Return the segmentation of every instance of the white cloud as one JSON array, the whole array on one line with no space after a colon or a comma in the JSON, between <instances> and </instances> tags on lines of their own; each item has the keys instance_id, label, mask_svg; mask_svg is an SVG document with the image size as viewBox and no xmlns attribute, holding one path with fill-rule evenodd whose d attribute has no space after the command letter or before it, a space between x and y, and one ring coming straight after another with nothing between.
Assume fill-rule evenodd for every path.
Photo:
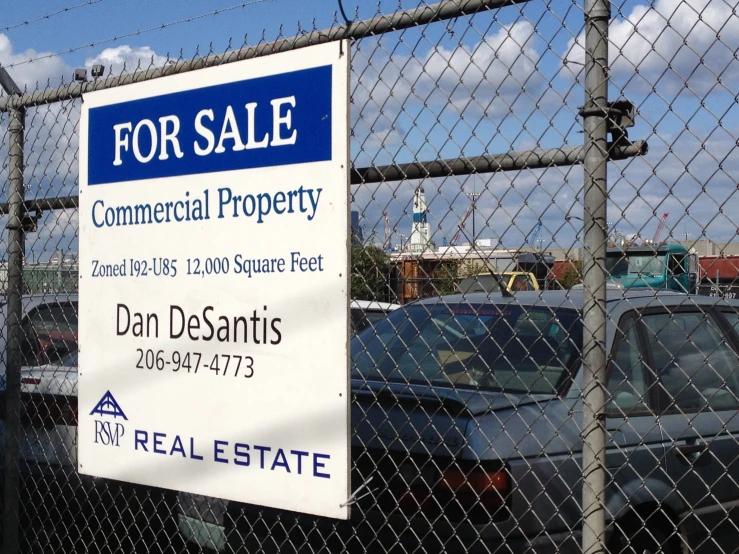
<instances>
[{"instance_id":1,"label":"white cloud","mask_svg":"<svg viewBox=\"0 0 739 554\"><path fill-rule=\"evenodd\" d=\"M27 109L24 146L25 166L24 178L27 199L50 198L77 194L78 176L80 100L76 99ZM31 93L72 82L73 70L60 57L30 49L20 52L15 51L9 38L0 33L0 61L21 89ZM27 251L34 259L45 260L57 249L68 250L77 248L78 210L56 210L45 213L39 222L39 231L28 238ZM149 47L136 48L122 46L107 49L85 63L88 68L94 63L103 63L109 71L137 70L140 62L142 68L149 67L151 63L162 65L167 59L158 55ZM7 199L7 160L8 152L7 115L0 113L0 201Z\"/></svg>"},{"instance_id":2,"label":"white cloud","mask_svg":"<svg viewBox=\"0 0 739 554\"><path fill-rule=\"evenodd\" d=\"M28 109L26 115L25 142L25 181L27 198L47 198L76 194L78 174L78 149L80 106L80 100L70 100ZM30 49L20 52L15 51L10 40L6 35L0 34L0 64L8 68L8 72L20 87L28 92L35 92L71 82L74 70L64 62L61 57ZM126 45L114 48L108 48L86 62L88 68L94 63L103 63L108 71L119 72L148 67L152 64L163 65L167 57L157 55L149 46L136 48ZM0 117L0 159L7 160L7 115ZM2 163L0 167L0 178L8 175L6 164ZM5 198L7 194L4 180L0 197Z\"/></svg>"},{"instance_id":3,"label":"white cloud","mask_svg":"<svg viewBox=\"0 0 739 554\"><path fill-rule=\"evenodd\" d=\"M611 77L614 84L622 90L629 88L647 93L654 87L662 93L674 95L687 88L700 96L713 89L720 82L731 89L739 79L739 66L735 54L739 48L739 17L734 6L724 0L700 0L689 2L682 0L658 0L650 5L637 5L626 16L612 20L609 31L609 58L611 62ZM565 58L569 63L568 68L582 78L582 68L585 39L582 33L576 38L570 40Z\"/></svg>"},{"instance_id":4,"label":"white cloud","mask_svg":"<svg viewBox=\"0 0 739 554\"><path fill-rule=\"evenodd\" d=\"M442 106L450 102L456 112L474 111L485 112L489 115L508 113L520 98L539 96L546 82L535 66L540 54L535 49L535 33L533 25L526 20L507 26L502 26L497 33L487 36L472 48L460 46L452 50L437 48L415 63L404 83L412 83L420 97Z\"/></svg>"},{"instance_id":5,"label":"white cloud","mask_svg":"<svg viewBox=\"0 0 739 554\"><path fill-rule=\"evenodd\" d=\"M739 147L732 131L715 132L706 139L683 133L664 136L665 143L656 143L647 156L609 164L609 188L608 221L621 232L651 238L663 213L670 213L662 238L684 241L686 231L692 241L706 236L717 242L736 240L739 227L739 187L735 179L739 169ZM575 244L582 227L580 219L564 220L568 211L576 217L582 217L583 168L576 166L470 177L451 177L444 179L429 179L422 181L431 211L429 218L434 239L438 244L454 236L470 200L463 193L475 190L482 193L477 203L476 230L478 237L499 237L505 247L520 247L539 219L544 223L541 235L545 248L570 247ZM407 181L354 187L352 208L364 213L366 226L383 236L382 210L387 210L395 228L409 236L411 224L413 190L420 183ZM469 220L466 227L468 235L472 227Z\"/></svg>"},{"instance_id":6,"label":"white cloud","mask_svg":"<svg viewBox=\"0 0 739 554\"><path fill-rule=\"evenodd\" d=\"M52 55L47 52L40 52L32 49L28 49L22 52L15 52L9 38L4 34L0 34L0 64L8 69L8 72L19 87L30 92L50 86L55 87L60 85L63 80L72 80L72 71L59 56ZM33 59L35 61L28 63L22 63Z\"/></svg>"},{"instance_id":7,"label":"white cloud","mask_svg":"<svg viewBox=\"0 0 739 554\"><path fill-rule=\"evenodd\" d=\"M538 99L551 98L552 103L564 103L536 65L541 58L532 24L521 22L498 29L473 46L433 49L416 57L385 54L382 49L369 49L369 60L355 57L353 79L353 146L361 148L362 164L388 163L406 156L429 160L448 140L455 151L464 152L465 143L452 137L458 128L465 126L459 135L475 135L477 123L484 119L523 118ZM734 237L739 219L739 195L733 175L739 170L739 153L736 149L737 127L718 138L705 139L705 133L688 145L688 123L677 122L669 134L655 128L649 138L651 149L648 157L609 165L610 198L609 219L625 230L638 230L650 237L662 212L670 212L676 238L685 229L695 240L703 230L717 240ZM656 0L654 7L637 7L623 19L616 19L611 27L613 76L622 87L633 75L635 62L645 80L671 91L681 87L689 74L691 86L710 105L710 90L717 78L700 76L711 68L729 82L739 76L732 53L739 49L737 17L727 12L721 0L704 0L692 7L703 10L701 23L674 0ZM544 223L543 237L563 247L573 244L581 222L564 223L564 214L569 210L582 186L582 167L485 175L476 220L478 235L503 237L506 246L519 246L540 218ZM45 197L76 193L79 103L69 102L28 111L26 181L31 187L28 196ZM382 211L387 209L397 231L409 234L412 193L417 183L402 182L355 187L353 207L363 213L366 225L383 235ZM470 200L462 193L472 188L464 177L424 181L432 212L432 229L438 243L453 236ZM112 47L87 60L85 65L102 64L113 74L164 64L167 59L148 48ZM59 57L10 68L17 82L35 91L37 80L43 88L49 78L70 80L72 70ZM44 253L74 242L78 220L60 215L47 215L35 240ZM0 34L0 63L10 64L37 56L37 51L14 52L8 38ZM523 148L533 146L549 131L527 124L528 134L511 135ZM0 118L0 161L7 157L6 121ZM582 48L572 40L567 59L582 60ZM577 205L571 213L582 216L582 209ZM724 44L715 44L718 29ZM581 90L571 81L569 91ZM696 57L706 54L702 66Z\"/></svg>"},{"instance_id":8,"label":"white cloud","mask_svg":"<svg viewBox=\"0 0 739 554\"><path fill-rule=\"evenodd\" d=\"M28 198L57 196L71 194L77 179L77 165L79 101L65 101L27 110L25 122L24 153L26 194ZM61 57L31 49L16 53L10 40L6 35L0 34L0 61L21 90L31 93L59 86L72 80L73 69L64 62ZM3 135L0 141L0 155L3 161L7 160L7 115L0 116L0 131ZM7 180L3 178L2 197L7 196ZM7 178L7 167L3 162L0 177Z\"/></svg>"},{"instance_id":9,"label":"white cloud","mask_svg":"<svg viewBox=\"0 0 739 554\"><path fill-rule=\"evenodd\" d=\"M687 231L694 240L704 233L715 241L726 241L735 237L739 223L739 188L734 177L739 169L739 149L733 136L729 132L717 133L706 140L687 135L682 135L663 145L656 145L646 157L613 164L609 170L611 178L609 216L619 227L637 231L650 238L656 226L656 221L665 212L670 214L667 232L671 230L675 239L682 239Z\"/></svg>"},{"instance_id":10,"label":"white cloud","mask_svg":"<svg viewBox=\"0 0 739 554\"><path fill-rule=\"evenodd\" d=\"M24 147L26 196L30 198L46 198L76 194L77 189L80 104L79 99L41 106L28 110L26 116L26 130Z\"/></svg>"},{"instance_id":11,"label":"white cloud","mask_svg":"<svg viewBox=\"0 0 739 554\"><path fill-rule=\"evenodd\" d=\"M34 261L46 262L58 250L65 252L76 251L78 247L78 240L79 218L78 210L56 210L52 212L46 212L44 216L39 222L39 229L37 233L30 236L27 246L27 256Z\"/></svg>"},{"instance_id":12,"label":"white cloud","mask_svg":"<svg viewBox=\"0 0 739 554\"><path fill-rule=\"evenodd\" d=\"M401 113L409 115L422 108L434 115L436 119L445 115L471 117L470 126L483 117L501 117L527 105L528 109L540 99L548 83L536 65L541 56L536 47L537 40L534 26L528 20L512 24L500 26L496 32L485 36L474 46L461 45L451 49L440 46L430 49L424 55L418 54L412 57L401 55L388 56L381 50L369 50L369 58L363 58L361 50L354 60L354 72L356 76L352 96L357 118L366 121L370 126L394 124Z\"/></svg>"},{"instance_id":13,"label":"white cloud","mask_svg":"<svg viewBox=\"0 0 739 554\"><path fill-rule=\"evenodd\" d=\"M93 58L88 58L85 62L85 67L89 69L94 65L99 64L104 66L105 70L105 76L115 76L125 73L130 73L140 70L147 70L156 67L162 67L167 61L168 57L159 55L148 46L134 48L128 45L123 45L117 47L107 48Z\"/></svg>"}]
</instances>

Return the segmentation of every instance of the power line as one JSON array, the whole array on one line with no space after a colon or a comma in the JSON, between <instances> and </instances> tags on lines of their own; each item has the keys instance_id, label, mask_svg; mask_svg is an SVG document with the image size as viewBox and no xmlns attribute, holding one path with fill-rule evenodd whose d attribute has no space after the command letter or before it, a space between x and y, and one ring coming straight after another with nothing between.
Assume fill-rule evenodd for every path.
<instances>
[{"instance_id":1,"label":"power line","mask_svg":"<svg viewBox=\"0 0 739 554\"><path fill-rule=\"evenodd\" d=\"M18 27L30 25L37 22L50 19L55 16L75 10L84 7L102 2L104 0L88 0L88 1L77 5L66 7L57 11L49 13L37 18L21 22L1 28L0 27L0 32L12 30Z\"/></svg>"},{"instance_id":2,"label":"power line","mask_svg":"<svg viewBox=\"0 0 739 554\"><path fill-rule=\"evenodd\" d=\"M40 60L65 55L82 49L89 48L131 37L137 36L157 30L162 30L166 28L185 23L188 23L211 16L216 16L237 9L273 0L252 0L250 1L221 9L217 9L207 13L182 19L167 23L163 23L156 26L141 30L139 30L116 36L103 40L88 43L55 53L51 53L26 60L6 65L5 67L8 68L25 65Z\"/></svg>"}]
</instances>

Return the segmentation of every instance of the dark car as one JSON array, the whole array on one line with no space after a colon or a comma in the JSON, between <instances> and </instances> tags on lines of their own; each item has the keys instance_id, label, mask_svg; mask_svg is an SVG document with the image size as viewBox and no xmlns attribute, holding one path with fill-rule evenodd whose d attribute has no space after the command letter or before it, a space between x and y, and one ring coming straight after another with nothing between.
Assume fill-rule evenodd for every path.
<instances>
[{"instance_id":1,"label":"dark car","mask_svg":"<svg viewBox=\"0 0 739 554\"><path fill-rule=\"evenodd\" d=\"M201 497L180 496L180 527L190 539L220 550L278 552L316 551L339 552L580 552L582 476L582 291L519 292L514 299L492 294L471 294L424 300L395 311L373 329L361 332L352 340L352 490L362 489L348 522L339 521ZM608 552L679 553L684 542L691 546L719 538L719 522L734 530L731 510L739 501L739 335L739 302L665 292L608 290L607 348L610 353L607 377L608 403L606 408L608 485L606 499Z\"/></svg>"}]
</instances>

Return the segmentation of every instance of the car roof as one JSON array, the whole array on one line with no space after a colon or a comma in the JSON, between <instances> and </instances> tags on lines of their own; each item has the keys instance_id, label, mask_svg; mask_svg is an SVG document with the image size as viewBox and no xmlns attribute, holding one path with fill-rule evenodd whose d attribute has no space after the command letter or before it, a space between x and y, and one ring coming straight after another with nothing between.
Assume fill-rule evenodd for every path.
<instances>
[{"instance_id":1,"label":"car roof","mask_svg":"<svg viewBox=\"0 0 739 554\"><path fill-rule=\"evenodd\" d=\"M23 311L25 313L39 305L47 303L70 302L78 302L78 294L60 293L56 293L52 294L40 294L24 295L22 299ZM4 305L7 306L8 299L6 295L4 299Z\"/></svg>"},{"instance_id":2,"label":"car roof","mask_svg":"<svg viewBox=\"0 0 739 554\"><path fill-rule=\"evenodd\" d=\"M494 303L499 304L515 303L524 305L539 306L547 306L553 308L566 308L582 310L584 306L584 290L571 290L541 291L521 291L505 296L501 293L480 293L458 294L441 297L435 297L419 300L413 304L431 305L439 303L454 304L465 302L476 304ZM606 289L606 299L610 310L616 310L616 305L620 305L621 309L654 307L662 305L675 306L686 305L700 305L709 306L718 304L739 308L739 301L732 301L710 296L688 295L683 293L668 291L655 291L651 289Z\"/></svg>"},{"instance_id":3,"label":"car roof","mask_svg":"<svg viewBox=\"0 0 739 554\"><path fill-rule=\"evenodd\" d=\"M78 293L53 293L51 294L27 294L22 296L22 308L24 313L41 304L47 303L70 302L78 302ZM3 311L7 311L8 295L0 296L0 308Z\"/></svg>"},{"instance_id":4,"label":"car roof","mask_svg":"<svg viewBox=\"0 0 739 554\"><path fill-rule=\"evenodd\" d=\"M401 307L400 305L396 304L382 302L362 300L351 300L351 308L361 309L366 311L371 310L392 311Z\"/></svg>"}]
</instances>

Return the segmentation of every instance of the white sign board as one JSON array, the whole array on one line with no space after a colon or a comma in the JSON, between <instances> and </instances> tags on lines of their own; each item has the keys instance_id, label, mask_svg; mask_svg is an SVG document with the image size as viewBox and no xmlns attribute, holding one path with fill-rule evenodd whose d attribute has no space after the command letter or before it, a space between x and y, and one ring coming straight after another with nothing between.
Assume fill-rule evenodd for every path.
<instances>
[{"instance_id":1,"label":"white sign board","mask_svg":"<svg viewBox=\"0 0 739 554\"><path fill-rule=\"evenodd\" d=\"M349 489L348 252L349 245L348 162L348 42L327 44L87 94L83 103L80 138L79 473L336 518L347 518Z\"/></svg>"}]
</instances>

